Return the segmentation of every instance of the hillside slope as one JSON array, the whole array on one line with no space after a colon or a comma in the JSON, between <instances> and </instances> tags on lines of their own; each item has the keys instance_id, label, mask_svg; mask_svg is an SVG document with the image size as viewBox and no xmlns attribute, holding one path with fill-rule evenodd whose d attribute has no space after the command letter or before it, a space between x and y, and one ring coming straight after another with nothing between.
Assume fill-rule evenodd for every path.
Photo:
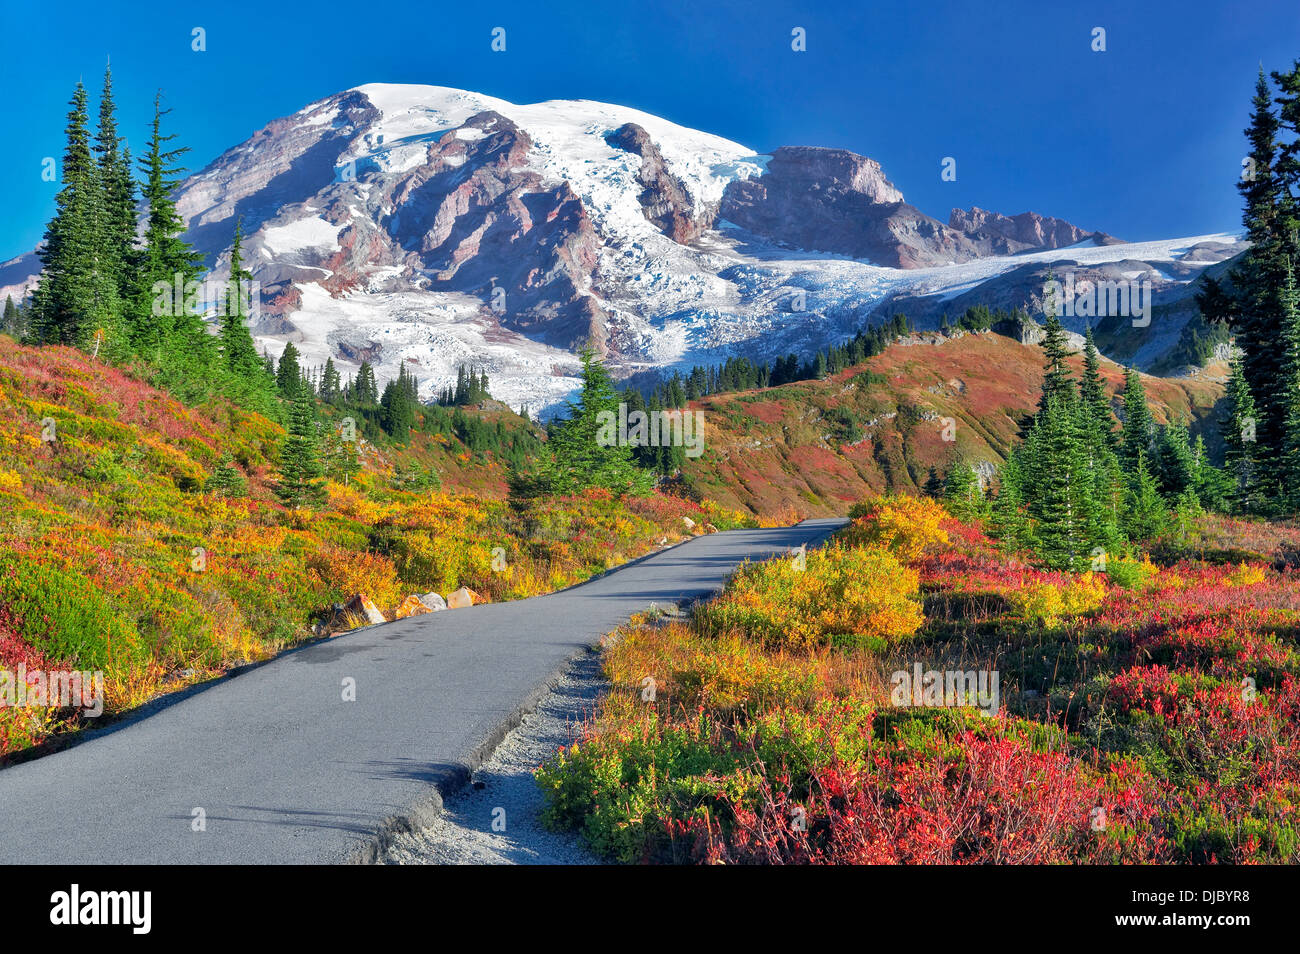
<instances>
[{"instance_id":1,"label":"hillside slope","mask_svg":"<svg viewBox=\"0 0 1300 954\"><path fill-rule=\"evenodd\" d=\"M561 588L713 524L728 527L729 514L659 494L627 503L594 493L583 498L543 500L520 512L505 503L501 453L489 447L499 421L508 435L530 427L510 411L469 411L488 439L444 427L442 409L427 408L409 446L363 444L363 469L345 484L330 481L318 509L287 511L271 493L283 430L278 424L218 400L191 409L122 370L109 368L70 348L22 348L0 334L0 673L70 670L102 673L106 713L120 713L149 699L315 637L312 623L336 620L331 607L361 593L389 618L410 595L469 587L483 600L511 599ZM85 723L76 709L1 705L0 758ZM208 479L223 463L233 466L248 488L226 496L204 489Z\"/></svg>"},{"instance_id":2,"label":"hillside slope","mask_svg":"<svg viewBox=\"0 0 1300 954\"><path fill-rule=\"evenodd\" d=\"M961 459L988 473L1001 462L1017 434L1017 421L1037 405L1042 379L1042 350L990 332L948 337L927 334L894 344L878 357L824 380L802 382L769 389L709 397L692 405L705 413L706 431L703 454L685 465L688 479L701 494L761 515L795 517L845 514L850 504L882 491L917 491L933 466L942 474ZM1191 422L1193 433L1203 433L1213 455L1218 444L1211 412L1223 393L1224 368L1214 365L1198 376L1172 379L1144 377L1149 402L1159 423L1174 418ZM1112 394L1122 391L1123 368L1104 360L1102 370Z\"/></svg>"}]
</instances>

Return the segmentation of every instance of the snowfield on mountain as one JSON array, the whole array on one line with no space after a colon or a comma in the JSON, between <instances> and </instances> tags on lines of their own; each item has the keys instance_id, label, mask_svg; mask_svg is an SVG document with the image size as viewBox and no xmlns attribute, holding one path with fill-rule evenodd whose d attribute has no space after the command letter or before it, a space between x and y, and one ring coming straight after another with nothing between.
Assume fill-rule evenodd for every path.
<instances>
[{"instance_id":1,"label":"snowfield on mountain","mask_svg":"<svg viewBox=\"0 0 1300 954\"><path fill-rule=\"evenodd\" d=\"M1150 280L1156 306L1186 299L1202 272L1246 247L1232 233L1129 243L1030 213L1010 218L978 209L953 211L948 225L909 206L875 161L838 149L784 147L766 153L629 108L583 100L517 105L482 94L436 86L370 84L336 94L270 124L187 179L177 192L178 209L215 282L229 275L229 239L237 218L243 221L247 263L259 287L254 339L274 357L292 340L310 367L332 358L345 377L368 359L381 379L395 378L402 363L418 378L425 399L452 383L461 364L485 366L500 400L545 414L577 388L576 346L593 341L616 375L718 362L739 354L762 360L839 343L875 318L903 311L923 330L972 304L1038 307L1047 269L1107 280ZM1190 314L1184 309L1155 324L1113 357L1151 368L1173 349ZM0 266L0 295L34 283L37 260L30 254ZM1083 318L1065 324L1081 333Z\"/></svg>"}]
</instances>

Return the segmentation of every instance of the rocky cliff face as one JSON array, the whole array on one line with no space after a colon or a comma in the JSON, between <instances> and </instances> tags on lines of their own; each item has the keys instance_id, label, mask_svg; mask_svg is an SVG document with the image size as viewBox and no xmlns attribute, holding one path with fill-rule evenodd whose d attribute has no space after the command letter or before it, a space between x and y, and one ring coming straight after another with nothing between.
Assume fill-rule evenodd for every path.
<instances>
[{"instance_id":1,"label":"rocky cliff face","mask_svg":"<svg viewBox=\"0 0 1300 954\"><path fill-rule=\"evenodd\" d=\"M774 151L763 177L731 183L725 194L720 216L746 230L786 246L830 252L900 268L929 267L1033 250L1058 249L1091 239L1097 244L1117 244L1119 240L1100 232L1088 232L1063 220L1028 212L1011 217L977 208L952 211L947 226L910 206L875 161L845 150L808 147L783 147Z\"/></svg>"},{"instance_id":2,"label":"rocky cliff face","mask_svg":"<svg viewBox=\"0 0 1300 954\"><path fill-rule=\"evenodd\" d=\"M733 182L724 194L720 217L748 231L786 246L841 254L891 267L912 268L968 261L984 253L976 242L904 202L902 194L885 176L878 162L845 150L810 147L782 147L774 151L762 178Z\"/></svg>"},{"instance_id":3,"label":"rocky cliff face","mask_svg":"<svg viewBox=\"0 0 1300 954\"><path fill-rule=\"evenodd\" d=\"M574 348L587 341L603 349L605 342L603 309L581 290L594 284L600 241L581 201L567 182L548 184L526 165L533 141L517 124L493 110L471 116L464 125L429 144L423 163L379 188L370 201L377 207L379 222L402 250L415 255L431 289L480 296L503 325L563 348Z\"/></svg>"},{"instance_id":4,"label":"rocky cliff face","mask_svg":"<svg viewBox=\"0 0 1300 954\"><path fill-rule=\"evenodd\" d=\"M1002 255L1032 249L1058 249L1091 239L1097 244L1119 244L1119 240L1100 232L1089 232L1059 218L1045 217L1033 212L1009 216L974 207L968 210L952 209L948 225L978 241L987 243Z\"/></svg>"},{"instance_id":5,"label":"rocky cliff face","mask_svg":"<svg viewBox=\"0 0 1300 954\"><path fill-rule=\"evenodd\" d=\"M713 225L716 207L706 207L701 214L697 214L695 204L681 181L671 173L660 151L644 128L634 123L626 123L606 136L607 143L640 157L641 163L636 180L644 187L638 198L648 220L674 241L681 244L688 244Z\"/></svg>"}]
</instances>

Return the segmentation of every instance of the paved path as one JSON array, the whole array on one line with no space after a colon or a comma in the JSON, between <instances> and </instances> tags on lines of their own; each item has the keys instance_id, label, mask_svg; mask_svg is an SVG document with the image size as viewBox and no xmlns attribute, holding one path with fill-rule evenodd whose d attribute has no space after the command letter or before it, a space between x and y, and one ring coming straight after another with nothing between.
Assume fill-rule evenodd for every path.
<instances>
[{"instance_id":1,"label":"paved path","mask_svg":"<svg viewBox=\"0 0 1300 954\"><path fill-rule=\"evenodd\" d=\"M329 863L372 860L389 832L427 824L441 808L440 793L462 783L574 657L652 602L669 603L709 596L743 559L760 559L804 543L819 542L842 521L817 520L782 529L730 531L696 538L559 593L525 600L442 612L372 627L291 651L47 757L0 770L0 863ZM356 701L343 701L343 682L355 679ZM205 813L206 831L193 831L195 809Z\"/></svg>"}]
</instances>

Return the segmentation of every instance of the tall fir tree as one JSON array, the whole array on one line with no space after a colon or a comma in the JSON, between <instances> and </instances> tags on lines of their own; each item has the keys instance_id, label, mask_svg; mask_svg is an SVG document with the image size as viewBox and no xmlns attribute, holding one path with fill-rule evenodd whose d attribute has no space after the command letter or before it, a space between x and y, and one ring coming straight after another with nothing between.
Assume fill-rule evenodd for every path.
<instances>
[{"instance_id":1,"label":"tall fir tree","mask_svg":"<svg viewBox=\"0 0 1300 954\"><path fill-rule=\"evenodd\" d=\"M583 386L577 402L569 402L567 419L551 422L545 452L529 468L512 470L510 477L511 496L517 500L548 494L572 494L598 487L617 493L645 494L654 483L650 475L636 466L631 449L621 438L611 421L617 421L619 397L609 374L591 347L584 347L579 354L582 365Z\"/></svg>"},{"instance_id":2,"label":"tall fir tree","mask_svg":"<svg viewBox=\"0 0 1300 954\"><path fill-rule=\"evenodd\" d=\"M61 174L62 187L55 199L56 211L45 232L44 244L38 253L44 268L33 300L32 321L35 336L41 343L96 347L117 323L121 311L114 272L104 257L102 246L104 211L99 172L91 156L88 128L87 97L83 83L77 82L67 117L66 145Z\"/></svg>"},{"instance_id":3,"label":"tall fir tree","mask_svg":"<svg viewBox=\"0 0 1300 954\"><path fill-rule=\"evenodd\" d=\"M991 520L996 537L1001 541L1003 548L1011 553L1035 547L1036 543L1031 530L1031 525L1024 502L1023 490L1025 478L1022 472L1022 456L1013 450L999 472L999 486L991 507Z\"/></svg>"},{"instance_id":4,"label":"tall fir tree","mask_svg":"<svg viewBox=\"0 0 1300 954\"><path fill-rule=\"evenodd\" d=\"M1277 499L1286 513L1300 513L1300 300L1294 275L1288 262L1287 273L1280 299L1281 349L1284 356L1280 381L1277 392L1282 411L1282 439L1275 474L1277 482Z\"/></svg>"},{"instance_id":5,"label":"tall fir tree","mask_svg":"<svg viewBox=\"0 0 1300 954\"><path fill-rule=\"evenodd\" d=\"M417 424L416 411L418 406L417 385L403 363L399 369L399 374L397 378L388 382L381 400L383 424L384 430L398 442L404 444L408 441L410 431Z\"/></svg>"},{"instance_id":6,"label":"tall fir tree","mask_svg":"<svg viewBox=\"0 0 1300 954\"><path fill-rule=\"evenodd\" d=\"M1195 458L1187 426L1183 422L1173 421L1157 430L1152 463L1160 492L1167 500L1176 500L1189 491L1194 494L1198 481L1199 462Z\"/></svg>"},{"instance_id":7,"label":"tall fir tree","mask_svg":"<svg viewBox=\"0 0 1300 954\"><path fill-rule=\"evenodd\" d=\"M1087 567L1093 549L1098 545L1089 534L1097 518L1093 512L1095 479L1089 470L1086 454L1086 436L1076 398L1068 393L1049 396L1022 448L1022 469L1030 478L1032 492L1026 495L1029 513L1033 519L1039 552L1045 563L1052 568L1075 570Z\"/></svg>"},{"instance_id":8,"label":"tall fir tree","mask_svg":"<svg viewBox=\"0 0 1300 954\"><path fill-rule=\"evenodd\" d=\"M944 487L944 481L940 476L936 467L932 466L928 469L927 477L921 488L923 493L927 496L933 498L937 498L942 495Z\"/></svg>"},{"instance_id":9,"label":"tall fir tree","mask_svg":"<svg viewBox=\"0 0 1300 954\"><path fill-rule=\"evenodd\" d=\"M242 249L242 222L237 222L230 256L230 276L225 293L221 313L218 338L222 364L226 374L244 389L252 389L259 393L264 391L265 379L262 362L245 321L249 310L246 304L248 290L251 286L252 276L244 267Z\"/></svg>"},{"instance_id":10,"label":"tall fir tree","mask_svg":"<svg viewBox=\"0 0 1300 954\"><path fill-rule=\"evenodd\" d=\"M1120 527L1124 498L1124 482L1121 466L1114 450L1110 411L1100 373L1100 359L1089 332L1085 349L1084 375L1077 388L1069 371L1067 341L1049 292L1043 344L1045 367L1038 412L1025 423L1023 439L1013 450L1001 472L999 494L992 507L992 526L1010 550L1033 544L1043 561L1054 568L1077 570L1089 568L1099 554L1112 552L1124 542Z\"/></svg>"},{"instance_id":11,"label":"tall fir tree","mask_svg":"<svg viewBox=\"0 0 1300 954\"><path fill-rule=\"evenodd\" d=\"M1149 460L1154 429L1152 416L1146 400L1145 389L1139 372L1130 367L1125 371L1125 389L1123 397L1124 418L1120 446L1120 459L1127 473L1135 476L1139 457Z\"/></svg>"},{"instance_id":12,"label":"tall fir tree","mask_svg":"<svg viewBox=\"0 0 1300 954\"><path fill-rule=\"evenodd\" d=\"M1287 253L1290 257L1289 265L1293 273L1300 265L1297 245L1300 241L1300 180L1300 59L1296 59L1289 71L1275 71L1271 74L1278 93L1275 99L1278 109L1278 123L1289 138L1278 147L1277 174L1279 188L1277 233L1287 239Z\"/></svg>"},{"instance_id":13,"label":"tall fir tree","mask_svg":"<svg viewBox=\"0 0 1300 954\"><path fill-rule=\"evenodd\" d=\"M282 397L292 400L300 390L304 390L302 383L302 372L299 361L299 352L292 342L287 342L279 360L276 373L276 385Z\"/></svg>"},{"instance_id":14,"label":"tall fir tree","mask_svg":"<svg viewBox=\"0 0 1300 954\"><path fill-rule=\"evenodd\" d=\"M155 98L147 150L140 167L143 173L142 199L147 211L144 246L141 254L137 300L133 310L132 340L137 353L169 372L173 380L184 378L195 385L208 374L215 361L215 341L207 331L191 288L201 274L201 255L180 237L185 229L172 195L184 170L177 161L188 149L166 147L175 134L162 134L162 120L170 111L161 109L161 92Z\"/></svg>"},{"instance_id":15,"label":"tall fir tree","mask_svg":"<svg viewBox=\"0 0 1300 954\"><path fill-rule=\"evenodd\" d=\"M324 492L320 479L323 473L319 450L314 396L307 388L297 387L289 410L287 434L281 449L279 479L275 487L276 496L287 506L296 509L319 502Z\"/></svg>"},{"instance_id":16,"label":"tall fir tree","mask_svg":"<svg viewBox=\"0 0 1300 954\"><path fill-rule=\"evenodd\" d=\"M1083 372L1080 382L1080 391L1083 408L1100 437L1109 448L1114 449L1117 445L1112 419L1111 406L1100 370L1101 359L1095 343L1091 326L1086 330L1085 341Z\"/></svg>"},{"instance_id":17,"label":"tall fir tree","mask_svg":"<svg viewBox=\"0 0 1300 954\"><path fill-rule=\"evenodd\" d=\"M1281 296L1289 270L1288 257L1295 258L1296 209L1291 187L1297 185L1298 174L1294 143L1280 144L1278 138L1286 120L1275 113L1269 83L1261 66L1252 103L1250 126L1244 131L1250 148L1238 186L1244 200L1243 223L1251 246L1230 274L1237 296L1236 308L1227 309L1235 319L1236 342L1243 352L1243 371L1258 413L1255 465L1265 485L1276 486L1285 478L1279 471L1285 432L1285 398L1281 391L1287 355L1279 340L1283 333ZM1286 82L1281 74L1273 74L1285 93L1280 99L1282 117L1295 113L1295 99L1286 95Z\"/></svg>"},{"instance_id":18,"label":"tall fir tree","mask_svg":"<svg viewBox=\"0 0 1300 954\"><path fill-rule=\"evenodd\" d=\"M954 465L949 471L943 483L942 494L945 504L951 513L960 519L971 520L984 516L985 504L983 483L978 473L969 463L963 460Z\"/></svg>"},{"instance_id":19,"label":"tall fir tree","mask_svg":"<svg viewBox=\"0 0 1300 954\"><path fill-rule=\"evenodd\" d=\"M335 403L341 395L341 380L339 372L333 362L332 357L328 357L322 373L319 395L322 401L326 403Z\"/></svg>"},{"instance_id":20,"label":"tall fir tree","mask_svg":"<svg viewBox=\"0 0 1300 954\"><path fill-rule=\"evenodd\" d=\"M1230 366L1230 375L1226 390L1226 413L1220 421L1220 432L1224 445L1224 467L1230 482L1229 498L1236 513L1253 513L1258 511L1261 503L1255 450L1257 446L1257 412L1243 369L1240 354L1234 354Z\"/></svg>"},{"instance_id":21,"label":"tall fir tree","mask_svg":"<svg viewBox=\"0 0 1300 954\"><path fill-rule=\"evenodd\" d=\"M1157 480L1152 471L1145 450L1140 450L1135 460L1126 495L1123 529L1129 538L1136 540L1150 539L1161 533L1168 525L1168 511L1158 491Z\"/></svg>"},{"instance_id":22,"label":"tall fir tree","mask_svg":"<svg viewBox=\"0 0 1300 954\"><path fill-rule=\"evenodd\" d=\"M1073 396L1074 386L1068 363L1069 349L1064 329L1057 316L1053 292L1049 290L1045 304L1044 336L1041 345L1045 359L1044 379L1038 409L1040 416L1046 408L1049 401L1053 399L1068 400ZM1051 272L1047 280L1051 282Z\"/></svg>"},{"instance_id":23,"label":"tall fir tree","mask_svg":"<svg viewBox=\"0 0 1300 954\"><path fill-rule=\"evenodd\" d=\"M23 315L13 299L12 295L8 295L4 306L3 319L0 323L0 331L20 341L24 340L26 336Z\"/></svg>"},{"instance_id":24,"label":"tall fir tree","mask_svg":"<svg viewBox=\"0 0 1300 954\"><path fill-rule=\"evenodd\" d=\"M129 302L135 294L138 284L137 213L136 190L129 149L118 133L115 102L113 94L111 68L106 66L100 102L98 126L94 144L102 193L103 212L102 241L105 257L114 275L120 301Z\"/></svg>"},{"instance_id":25,"label":"tall fir tree","mask_svg":"<svg viewBox=\"0 0 1300 954\"><path fill-rule=\"evenodd\" d=\"M359 368L354 384L354 398L357 404L364 408L372 408L378 403L379 397L378 388L373 368L368 361L363 360Z\"/></svg>"}]
</instances>

